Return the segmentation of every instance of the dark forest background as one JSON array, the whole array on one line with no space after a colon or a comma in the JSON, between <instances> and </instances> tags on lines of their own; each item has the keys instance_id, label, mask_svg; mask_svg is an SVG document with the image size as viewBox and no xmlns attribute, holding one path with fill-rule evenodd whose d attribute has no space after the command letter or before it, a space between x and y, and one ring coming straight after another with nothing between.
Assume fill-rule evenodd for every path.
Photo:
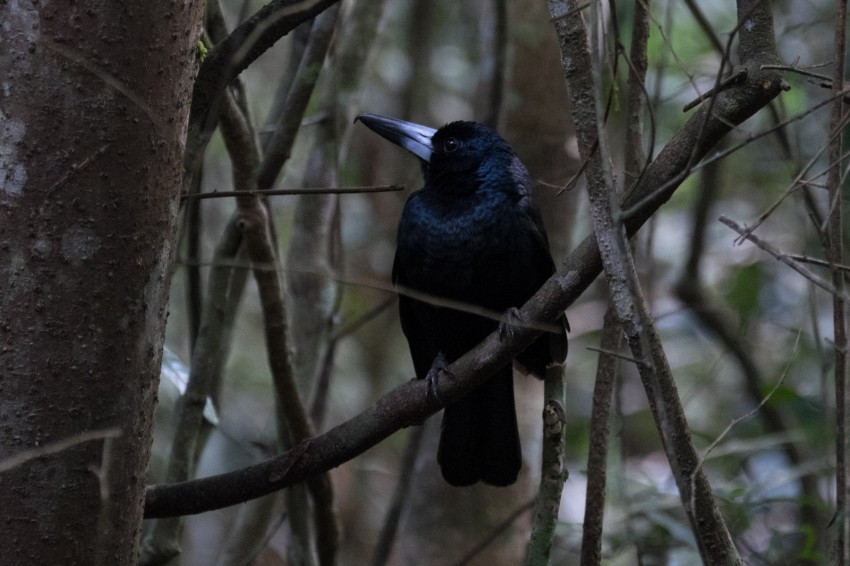
<instances>
[{"instance_id":1,"label":"dark forest background","mask_svg":"<svg viewBox=\"0 0 850 566\"><path fill-rule=\"evenodd\" d=\"M359 112L374 112L436 126L458 119L475 119L496 125L530 169L557 263L592 230L577 147L556 39L545 2L450 2L414 0L345 3L301 126L276 188L404 184L405 191L323 197L285 196L269 198L288 289L292 337L303 399L324 404L318 431L352 417L375 398L413 375L389 282L396 226L405 198L422 183L416 160L352 121ZM695 442L736 543L751 563L794 563L801 557L824 559L834 496L834 404L832 392L832 304L830 295L717 221L721 214L748 226L768 212L756 235L788 254L823 258L819 229L829 205L824 188L830 93L826 80L789 73L790 90L729 135L691 175L634 241L637 270L673 370ZM519 485L509 489L478 488L460 491L442 486L434 460L434 419L429 420L413 469L413 483L402 508L391 563L452 563L511 517L506 530L482 552L500 564L522 557L531 514L512 514L533 497L539 465L542 383L518 376L516 386L524 437L525 468ZM634 365L623 362L616 380L603 548L606 564L692 564L697 552ZM714 86L722 58L728 54L727 75L737 61L736 15L730 2L654 2L650 11L643 150L654 156L690 115L681 108ZM208 476L274 453L276 418L257 291L248 278L213 395L220 423L208 427L195 474ZM608 286L600 278L568 311L572 331L566 373L567 459L570 476L565 485L555 542L555 563L573 563L581 541L591 401ZM340 563L368 563L387 517L412 429L407 429L331 472L340 531ZM622 190L636 174L623 168L628 66L622 53L631 43L633 3L597 5L602 86L616 183ZM188 361L192 344L190 268L199 270L204 290L216 245L235 207L232 198L199 202L197 249L185 234L172 286L167 345L176 356ZM834 4L826 2L780 2L773 5L777 43L783 62L831 75ZM242 75L245 102L262 141L269 135L267 125L308 35L305 25L273 47ZM184 563L210 563L226 549L250 511L244 506L189 518L184 535ZM291 536L283 495L274 495L250 513L262 564L279 563ZM202 192L232 190L229 158L217 134L204 157ZM174 391L163 393L152 478L163 467ZM229 28L257 7L248 2L222 2L223 20ZM757 139L749 139L803 113L807 115ZM326 375L328 388L317 393L315 376ZM829 278L829 269L804 263L821 277Z\"/></svg>"},{"instance_id":2,"label":"dark forest background","mask_svg":"<svg viewBox=\"0 0 850 566\"><path fill-rule=\"evenodd\" d=\"M286 0L124 4L83 0L65 4L0 2L0 282L0 459L1 546L16 563L117 564L225 565L436 564L850 564L847 309L844 208L848 87L844 79L846 3L817 0L613 1ZM360 113L377 113L437 127L454 120L476 120L496 127L529 168L559 272L523 311L549 319L568 306L570 350L562 379L515 378L524 463L519 482L508 488L450 488L441 479L435 458L439 418L416 382L390 281L396 228L405 200L422 183L417 160L353 120ZM525 328L502 345L492 339L452 366L461 386L530 332ZM544 435L543 403L558 416Z\"/></svg>"}]
</instances>

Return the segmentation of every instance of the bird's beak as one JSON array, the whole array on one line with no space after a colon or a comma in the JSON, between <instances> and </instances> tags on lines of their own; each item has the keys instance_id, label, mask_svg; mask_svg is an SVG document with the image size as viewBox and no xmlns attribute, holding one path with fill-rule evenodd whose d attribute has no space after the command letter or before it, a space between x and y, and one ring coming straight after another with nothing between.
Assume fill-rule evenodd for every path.
<instances>
[{"instance_id":1,"label":"bird's beak","mask_svg":"<svg viewBox=\"0 0 850 566\"><path fill-rule=\"evenodd\" d=\"M391 142L402 147L417 156L426 163L430 161L432 150L431 140L436 130L425 126L397 119L371 114L361 114L355 120L359 120L369 128Z\"/></svg>"}]
</instances>

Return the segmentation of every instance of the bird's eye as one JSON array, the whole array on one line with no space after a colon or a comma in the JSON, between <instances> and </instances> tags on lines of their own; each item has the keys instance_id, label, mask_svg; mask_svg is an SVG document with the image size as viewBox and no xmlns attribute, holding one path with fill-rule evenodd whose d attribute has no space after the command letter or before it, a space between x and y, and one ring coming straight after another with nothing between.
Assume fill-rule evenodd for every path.
<instances>
[{"instance_id":1,"label":"bird's eye","mask_svg":"<svg viewBox=\"0 0 850 566\"><path fill-rule=\"evenodd\" d=\"M451 153L455 151L459 148L460 144L457 139L453 138L447 138L444 143L444 149L447 153Z\"/></svg>"}]
</instances>

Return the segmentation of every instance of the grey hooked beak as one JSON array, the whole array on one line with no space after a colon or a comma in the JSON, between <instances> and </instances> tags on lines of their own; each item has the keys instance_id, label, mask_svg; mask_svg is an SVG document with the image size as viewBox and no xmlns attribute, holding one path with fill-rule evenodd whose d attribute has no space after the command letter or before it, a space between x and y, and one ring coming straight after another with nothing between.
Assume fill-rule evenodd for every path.
<instances>
[{"instance_id":1,"label":"grey hooked beak","mask_svg":"<svg viewBox=\"0 0 850 566\"><path fill-rule=\"evenodd\" d=\"M355 120L359 120L369 128L391 142L402 147L417 156L426 163L430 161L432 150L431 139L437 130L419 124L373 114L360 114Z\"/></svg>"}]
</instances>

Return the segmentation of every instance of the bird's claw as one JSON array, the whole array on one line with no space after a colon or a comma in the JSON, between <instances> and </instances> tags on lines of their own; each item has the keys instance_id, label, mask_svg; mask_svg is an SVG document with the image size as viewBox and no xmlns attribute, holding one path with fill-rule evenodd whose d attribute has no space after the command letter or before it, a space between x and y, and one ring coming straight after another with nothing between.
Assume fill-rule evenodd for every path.
<instances>
[{"instance_id":1,"label":"bird's claw","mask_svg":"<svg viewBox=\"0 0 850 566\"><path fill-rule=\"evenodd\" d=\"M439 352L425 378L426 384L426 395L429 402L436 402L441 408L446 406L439 393L439 378L441 373L447 375L451 380L455 377L448 369L449 364L443 352Z\"/></svg>"},{"instance_id":2,"label":"bird's claw","mask_svg":"<svg viewBox=\"0 0 850 566\"><path fill-rule=\"evenodd\" d=\"M504 312L502 316L498 327L500 340L504 341L507 338L511 337L514 333L516 323L523 323L523 318L518 308L514 307L511 307Z\"/></svg>"}]
</instances>

